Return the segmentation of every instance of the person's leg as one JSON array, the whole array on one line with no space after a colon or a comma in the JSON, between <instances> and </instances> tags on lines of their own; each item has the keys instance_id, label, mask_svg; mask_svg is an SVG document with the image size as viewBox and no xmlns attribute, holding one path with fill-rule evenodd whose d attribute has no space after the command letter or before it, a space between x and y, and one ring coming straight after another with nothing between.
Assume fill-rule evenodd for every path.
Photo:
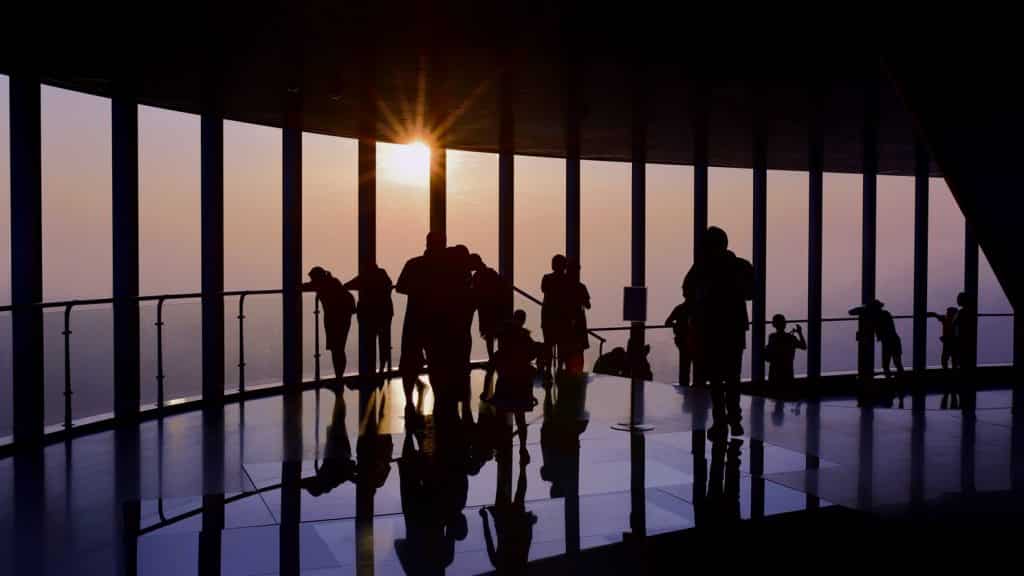
<instances>
[{"instance_id":1,"label":"person's leg","mask_svg":"<svg viewBox=\"0 0 1024 576\"><path fill-rule=\"evenodd\" d=\"M524 411L517 411L515 414L515 421L519 440L520 462L528 463L530 458L527 447L527 436L528 430Z\"/></svg>"},{"instance_id":2,"label":"person's leg","mask_svg":"<svg viewBox=\"0 0 1024 576\"><path fill-rule=\"evenodd\" d=\"M337 385L340 386L344 377L347 365L347 357L343 346L337 345L330 350Z\"/></svg>"},{"instance_id":3,"label":"person's leg","mask_svg":"<svg viewBox=\"0 0 1024 576\"><path fill-rule=\"evenodd\" d=\"M489 333L488 335L484 336L485 343L488 361L489 364L493 365L494 361L495 347L495 337Z\"/></svg>"}]
</instances>

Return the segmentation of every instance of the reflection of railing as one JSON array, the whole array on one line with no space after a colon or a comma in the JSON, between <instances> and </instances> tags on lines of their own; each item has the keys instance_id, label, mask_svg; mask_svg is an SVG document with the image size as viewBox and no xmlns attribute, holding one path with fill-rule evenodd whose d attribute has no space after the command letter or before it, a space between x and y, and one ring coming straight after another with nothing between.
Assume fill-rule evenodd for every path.
<instances>
[{"instance_id":1,"label":"reflection of railing","mask_svg":"<svg viewBox=\"0 0 1024 576\"><path fill-rule=\"evenodd\" d=\"M528 300L539 306L543 305L542 301L519 287L513 286L514 292L519 294ZM599 344L599 355L603 353L603 347L607 340L607 339L598 334L596 329L588 329L587 331L589 336L597 340Z\"/></svg>"}]
</instances>

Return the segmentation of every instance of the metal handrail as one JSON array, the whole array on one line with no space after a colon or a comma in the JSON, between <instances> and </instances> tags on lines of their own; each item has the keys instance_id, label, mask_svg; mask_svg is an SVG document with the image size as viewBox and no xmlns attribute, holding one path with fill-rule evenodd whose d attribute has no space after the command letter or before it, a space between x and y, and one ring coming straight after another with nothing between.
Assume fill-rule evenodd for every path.
<instances>
[{"instance_id":1,"label":"metal handrail","mask_svg":"<svg viewBox=\"0 0 1024 576\"><path fill-rule=\"evenodd\" d=\"M519 287L513 285L512 288L514 292L519 294L535 304L539 306L544 305L542 301ZM608 340L597 333L595 329L588 328L587 332L589 336L595 338L599 343L600 349L603 350L603 345Z\"/></svg>"}]
</instances>

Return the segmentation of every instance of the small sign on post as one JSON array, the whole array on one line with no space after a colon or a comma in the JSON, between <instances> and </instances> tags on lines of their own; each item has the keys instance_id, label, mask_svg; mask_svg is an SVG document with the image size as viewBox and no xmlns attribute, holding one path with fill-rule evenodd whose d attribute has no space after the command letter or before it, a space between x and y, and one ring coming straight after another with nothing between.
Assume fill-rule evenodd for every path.
<instances>
[{"instance_id":1,"label":"small sign on post","mask_svg":"<svg viewBox=\"0 0 1024 576\"><path fill-rule=\"evenodd\" d=\"M628 286L624 288L624 296L623 317L624 321L635 322L641 322L646 321L647 301L647 291L646 287L640 286Z\"/></svg>"}]
</instances>

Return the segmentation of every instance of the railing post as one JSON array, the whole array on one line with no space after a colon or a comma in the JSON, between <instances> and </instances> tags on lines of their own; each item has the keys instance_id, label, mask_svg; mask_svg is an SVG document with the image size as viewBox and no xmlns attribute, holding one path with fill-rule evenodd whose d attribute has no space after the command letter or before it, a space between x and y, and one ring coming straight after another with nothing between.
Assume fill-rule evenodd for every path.
<instances>
[{"instance_id":1,"label":"railing post","mask_svg":"<svg viewBox=\"0 0 1024 576\"><path fill-rule=\"evenodd\" d=\"M164 383L165 377L163 367L163 308L166 297L162 296L157 299L157 318L155 324L157 331L157 373L156 377L157 383L157 405L158 411L164 407Z\"/></svg>"},{"instance_id":2,"label":"railing post","mask_svg":"<svg viewBox=\"0 0 1024 576\"><path fill-rule=\"evenodd\" d=\"M320 302L318 297L314 296L314 374L314 382L319 383L321 378L320 357L320 339L319 330L320 324L319 320L320 312Z\"/></svg>"},{"instance_id":3,"label":"railing post","mask_svg":"<svg viewBox=\"0 0 1024 576\"><path fill-rule=\"evenodd\" d=\"M70 336L72 332L70 328L70 318L74 302L66 304L64 311L64 328L62 332L64 340L64 430L70 430L72 426L72 402L71 398L72 394L71 373Z\"/></svg>"},{"instance_id":4,"label":"railing post","mask_svg":"<svg viewBox=\"0 0 1024 576\"><path fill-rule=\"evenodd\" d=\"M239 322L239 360L238 364L239 372L239 392L245 392L245 368L244 329L244 304L247 293L244 292L239 295L239 305L237 318Z\"/></svg>"}]
</instances>

